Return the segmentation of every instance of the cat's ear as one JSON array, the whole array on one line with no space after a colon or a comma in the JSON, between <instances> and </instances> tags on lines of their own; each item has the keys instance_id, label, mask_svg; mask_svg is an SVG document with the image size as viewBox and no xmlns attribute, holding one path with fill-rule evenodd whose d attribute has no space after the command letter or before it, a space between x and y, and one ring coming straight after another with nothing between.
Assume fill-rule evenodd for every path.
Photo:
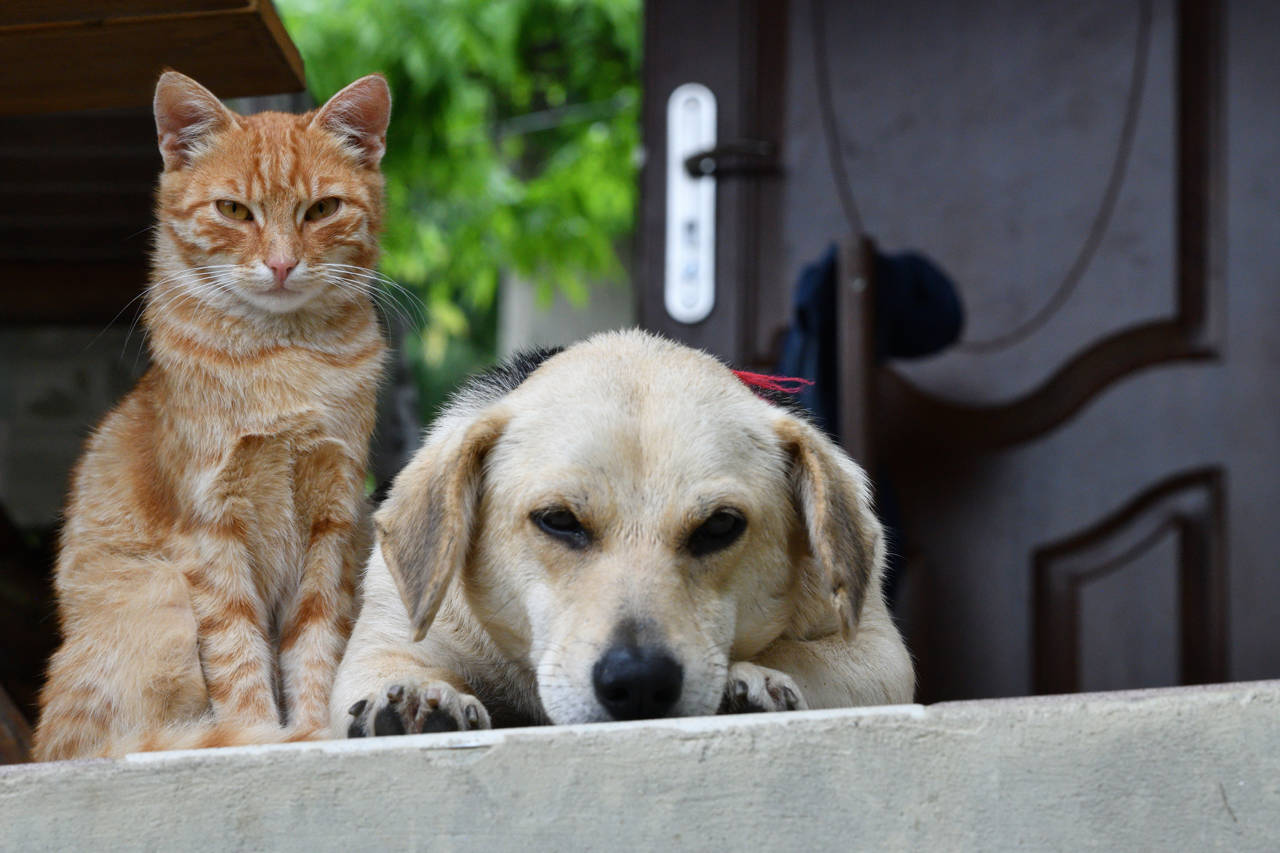
<instances>
[{"instance_id":1,"label":"cat's ear","mask_svg":"<svg viewBox=\"0 0 1280 853\"><path fill-rule=\"evenodd\" d=\"M224 128L234 120L234 115L207 89L189 77L175 71L165 71L159 79L154 98L154 109L159 147L164 161L164 170L169 171L183 167L201 150L209 136Z\"/></svg>"},{"instance_id":2,"label":"cat's ear","mask_svg":"<svg viewBox=\"0 0 1280 853\"><path fill-rule=\"evenodd\" d=\"M317 113L312 122L313 126L320 127L342 138L354 151L365 166L377 167L385 150L385 136L390 117L391 99L389 87L381 75L369 75L356 80L334 95Z\"/></svg>"}]
</instances>

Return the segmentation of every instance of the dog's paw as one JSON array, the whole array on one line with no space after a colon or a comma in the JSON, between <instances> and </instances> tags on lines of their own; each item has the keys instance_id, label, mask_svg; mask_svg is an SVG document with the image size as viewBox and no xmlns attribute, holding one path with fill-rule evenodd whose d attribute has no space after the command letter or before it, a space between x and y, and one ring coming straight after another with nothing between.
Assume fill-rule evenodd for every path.
<instances>
[{"instance_id":1,"label":"dog's paw","mask_svg":"<svg viewBox=\"0 0 1280 853\"><path fill-rule=\"evenodd\" d=\"M348 712L352 718L348 728L348 737L360 737L440 732L491 728L490 718L482 703L472 695L464 694L444 681L430 681L423 683L400 681L389 683L382 689L352 705Z\"/></svg>"},{"instance_id":2,"label":"dog's paw","mask_svg":"<svg viewBox=\"0 0 1280 853\"><path fill-rule=\"evenodd\" d=\"M803 710L808 708L801 692L791 677L782 672L745 662L731 664L720 710L723 714Z\"/></svg>"}]
</instances>

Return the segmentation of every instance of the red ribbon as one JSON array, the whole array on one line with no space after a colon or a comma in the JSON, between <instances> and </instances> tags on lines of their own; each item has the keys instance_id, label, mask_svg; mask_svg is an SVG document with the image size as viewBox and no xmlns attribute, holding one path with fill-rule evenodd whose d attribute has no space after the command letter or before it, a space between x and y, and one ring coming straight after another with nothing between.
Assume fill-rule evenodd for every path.
<instances>
[{"instance_id":1,"label":"red ribbon","mask_svg":"<svg viewBox=\"0 0 1280 853\"><path fill-rule=\"evenodd\" d=\"M755 389L760 389L794 395L799 393L809 386L814 385L813 381L796 377L775 376L739 370L732 371L744 384Z\"/></svg>"}]
</instances>

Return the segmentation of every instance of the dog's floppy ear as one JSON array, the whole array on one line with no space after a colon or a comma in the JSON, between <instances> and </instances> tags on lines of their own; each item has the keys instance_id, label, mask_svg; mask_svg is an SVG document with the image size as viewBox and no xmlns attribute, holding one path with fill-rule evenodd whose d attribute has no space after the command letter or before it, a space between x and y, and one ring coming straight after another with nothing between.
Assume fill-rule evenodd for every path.
<instances>
[{"instance_id":1,"label":"dog's floppy ear","mask_svg":"<svg viewBox=\"0 0 1280 853\"><path fill-rule=\"evenodd\" d=\"M485 457L501 435L507 418L492 412L424 447L397 477L388 498L375 516L379 547L408 612L415 643L423 638L431 625L452 579L460 572L468 557L481 489Z\"/></svg>"},{"instance_id":2,"label":"dog's floppy ear","mask_svg":"<svg viewBox=\"0 0 1280 853\"><path fill-rule=\"evenodd\" d=\"M842 632L846 639L854 635L867 593L881 574L884 551L883 530L872 509L870 489L865 472L813 426L788 415L779 419L776 430L791 458L791 482L796 505L806 529L817 577L802 578L805 595L831 601L839 614Z\"/></svg>"}]
</instances>

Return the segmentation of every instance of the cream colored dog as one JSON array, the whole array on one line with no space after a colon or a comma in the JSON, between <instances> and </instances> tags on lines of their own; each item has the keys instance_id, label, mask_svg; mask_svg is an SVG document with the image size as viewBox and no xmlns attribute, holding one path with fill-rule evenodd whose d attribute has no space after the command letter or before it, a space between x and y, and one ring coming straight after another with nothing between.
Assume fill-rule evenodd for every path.
<instances>
[{"instance_id":1,"label":"cream colored dog","mask_svg":"<svg viewBox=\"0 0 1280 853\"><path fill-rule=\"evenodd\" d=\"M883 540L863 471L812 425L751 392L724 364L705 354L641 332L605 333L563 351L522 359L474 380L446 410L376 516L379 541L365 572L362 610L336 680L330 709L333 731L353 736L474 728L517 723L574 723L750 710L782 710L909 702L913 691L913 666L881 597Z\"/></svg>"}]
</instances>

